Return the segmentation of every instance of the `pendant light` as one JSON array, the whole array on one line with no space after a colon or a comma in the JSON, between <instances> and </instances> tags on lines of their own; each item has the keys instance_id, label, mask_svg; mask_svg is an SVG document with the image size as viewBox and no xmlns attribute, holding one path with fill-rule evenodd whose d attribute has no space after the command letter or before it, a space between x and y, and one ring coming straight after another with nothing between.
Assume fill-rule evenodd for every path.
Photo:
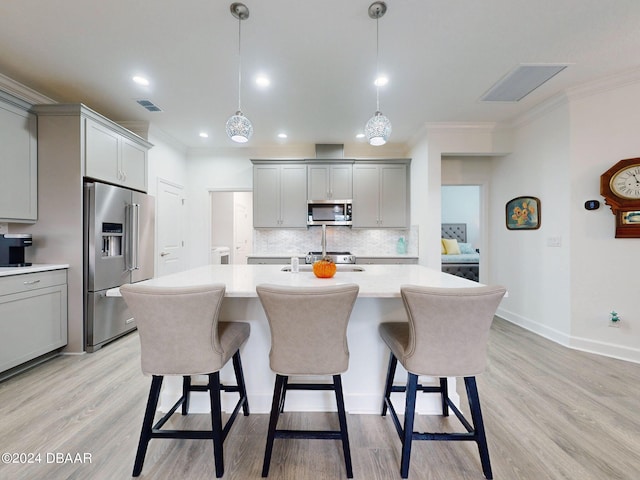
<instances>
[{"instance_id":1,"label":"pendant light","mask_svg":"<svg viewBox=\"0 0 640 480\"><path fill-rule=\"evenodd\" d=\"M379 87L378 83L379 73L379 65L378 61L379 55L379 43L378 20L387 12L387 7L385 3L381 1L376 1L369 6L368 11L369 17L376 20L376 112L368 121L365 127L365 134L370 145L377 146L384 145L388 140L390 136L392 128L391 123L387 117L381 113L379 105Z\"/></svg>"},{"instance_id":2,"label":"pendant light","mask_svg":"<svg viewBox=\"0 0 640 480\"><path fill-rule=\"evenodd\" d=\"M238 109L235 114L230 117L226 123L226 130L227 134L234 142L241 143L245 143L249 140L253 133L253 127L249 119L241 112L241 68L242 64L241 59L241 22L249 17L249 9L243 3L232 3L230 7L231 14L238 19Z\"/></svg>"}]
</instances>

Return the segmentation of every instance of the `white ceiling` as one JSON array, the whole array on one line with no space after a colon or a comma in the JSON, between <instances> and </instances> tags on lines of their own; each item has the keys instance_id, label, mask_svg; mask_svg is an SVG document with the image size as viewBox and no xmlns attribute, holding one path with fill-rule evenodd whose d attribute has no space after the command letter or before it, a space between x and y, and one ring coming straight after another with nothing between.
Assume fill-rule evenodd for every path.
<instances>
[{"instance_id":1,"label":"white ceiling","mask_svg":"<svg viewBox=\"0 0 640 480\"><path fill-rule=\"evenodd\" d=\"M381 109L393 123L392 143L406 143L428 122L506 122L566 88L640 66L640 0L387 0L388 12L380 21L380 70L387 73L391 82L380 90ZM238 22L229 12L230 0L16 0L0 2L0 73L61 102L81 102L114 120L149 121L188 147L235 146L224 134L225 120L237 110L237 58ZM243 110L255 127L250 147L282 143L275 135L285 130L289 143L352 143L375 110L375 22L366 13L372 0L245 0L251 17L242 23ZM478 99L498 80L521 63L570 63L569 67L518 103L481 103ZM270 76L273 84L266 90L258 89L252 81L260 71ZM134 99L149 99L164 110L158 114L145 111ZM130 78L139 72L150 77L152 84L145 88L134 85ZM207 131L211 137L201 140L198 132Z\"/></svg>"}]
</instances>

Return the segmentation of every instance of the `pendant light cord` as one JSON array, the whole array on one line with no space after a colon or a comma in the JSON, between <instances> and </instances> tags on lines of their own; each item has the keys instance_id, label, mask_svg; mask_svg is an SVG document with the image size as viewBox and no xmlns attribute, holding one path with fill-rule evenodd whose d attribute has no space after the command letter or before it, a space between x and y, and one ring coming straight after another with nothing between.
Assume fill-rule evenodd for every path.
<instances>
[{"instance_id":1,"label":"pendant light cord","mask_svg":"<svg viewBox=\"0 0 640 480\"><path fill-rule=\"evenodd\" d=\"M379 16L376 16L376 77L375 81L376 89L376 112L380 111L379 102L379 44Z\"/></svg>"},{"instance_id":2,"label":"pendant light cord","mask_svg":"<svg viewBox=\"0 0 640 480\"><path fill-rule=\"evenodd\" d=\"M240 16L238 16L238 111L241 111L241 85L242 81L241 68L242 64L241 55L241 24L242 20Z\"/></svg>"}]
</instances>

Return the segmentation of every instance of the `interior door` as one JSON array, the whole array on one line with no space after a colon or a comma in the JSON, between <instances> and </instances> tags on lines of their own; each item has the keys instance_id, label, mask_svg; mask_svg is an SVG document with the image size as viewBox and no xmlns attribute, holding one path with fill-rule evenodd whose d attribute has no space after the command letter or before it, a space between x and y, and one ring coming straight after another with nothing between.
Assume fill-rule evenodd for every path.
<instances>
[{"instance_id":1,"label":"interior door","mask_svg":"<svg viewBox=\"0 0 640 480\"><path fill-rule=\"evenodd\" d=\"M158 237L158 250L159 254L157 276L170 274L184 270L186 264L184 256L184 227L183 220L185 213L183 191L184 187L159 179L157 191L157 206L156 217Z\"/></svg>"},{"instance_id":2,"label":"interior door","mask_svg":"<svg viewBox=\"0 0 640 480\"><path fill-rule=\"evenodd\" d=\"M234 245L231 262L235 264L247 264L247 258L252 252L253 229L252 206L252 192L234 192Z\"/></svg>"}]
</instances>

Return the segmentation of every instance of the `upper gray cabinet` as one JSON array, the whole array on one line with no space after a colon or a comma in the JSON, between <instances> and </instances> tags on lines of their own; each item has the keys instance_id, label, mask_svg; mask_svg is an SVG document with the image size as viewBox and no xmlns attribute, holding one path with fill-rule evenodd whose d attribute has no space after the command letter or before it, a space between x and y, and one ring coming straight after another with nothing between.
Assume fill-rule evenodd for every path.
<instances>
[{"instance_id":1,"label":"upper gray cabinet","mask_svg":"<svg viewBox=\"0 0 640 480\"><path fill-rule=\"evenodd\" d=\"M29 106L16 99L15 103L10 96L0 92L0 165L2 165L2 174L0 174L0 222L34 223L37 219L37 120L35 115L27 110Z\"/></svg>"},{"instance_id":2,"label":"upper gray cabinet","mask_svg":"<svg viewBox=\"0 0 640 480\"><path fill-rule=\"evenodd\" d=\"M408 228L410 223L409 206L409 160L392 163L356 163L353 167L353 228Z\"/></svg>"},{"instance_id":3,"label":"upper gray cabinet","mask_svg":"<svg viewBox=\"0 0 640 480\"><path fill-rule=\"evenodd\" d=\"M68 169L66 173L76 175L79 171L85 177L145 192L147 191L148 164L148 150L153 146L149 142L105 117L81 104L51 104L49 105L37 105L33 108L39 118L40 125L39 142L45 145L47 154L52 155L56 162L61 162L61 168Z\"/></svg>"},{"instance_id":4,"label":"upper gray cabinet","mask_svg":"<svg viewBox=\"0 0 640 480\"><path fill-rule=\"evenodd\" d=\"M142 191L147 191L147 157L148 147L127 138L112 128L89 118L85 118L85 176Z\"/></svg>"},{"instance_id":5,"label":"upper gray cabinet","mask_svg":"<svg viewBox=\"0 0 640 480\"><path fill-rule=\"evenodd\" d=\"M280 164L267 162L262 164L255 164L253 174L254 228L306 228L307 224L307 168L305 164L295 163L286 163Z\"/></svg>"},{"instance_id":6,"label":"upper gray cabinet","mask_svg":"<svg viewBox=\"0 0 640 480\"><path fill-rule=\"evenodd\" d=\"M351 200L353 195L352 184L352 175L353 167L352 163L344 164L308 164L307 176L308 184L307 189L308 201L339 200Z\"/></svg>"}]
</instances>

